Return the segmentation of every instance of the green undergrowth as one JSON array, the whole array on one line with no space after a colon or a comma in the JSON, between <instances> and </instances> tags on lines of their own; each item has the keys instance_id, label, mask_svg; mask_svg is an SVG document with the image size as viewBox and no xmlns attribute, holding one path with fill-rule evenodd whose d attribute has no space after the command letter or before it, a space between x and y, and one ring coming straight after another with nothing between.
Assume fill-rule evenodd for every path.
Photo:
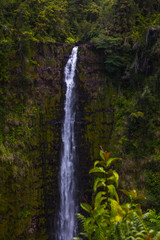
<instances>
[{"instance_id":1,"label":"green undergrowth","mask_svg":"<svg viewBox=\"0 0 160 240\"><path fill-rule=\"evenodd\" d=\"M123 160L120 158L112 158L110 152L104 152L102 146L100 146L101 150L100 151L101 160L95 161L94 166L89 172L90 174L94 175L93 189L92 196L92 200L90 204L86 198L86 202L81 203L81 208L83 209L83 213L78 213L77 217L81 225L81 231L78 237L72 238L76 240L85 239L91 240L108 239L120 239L124 240L128 239L140 239L138 240L147 239L160 239L159 224L160 223L159 216L155 210L149 210L145 213L143 213L139 201L145 199L143 195L137 194L136 190L125 190L119 188L119 174L114 169L113 163ZM129 202L123 199L123 203L119 197L121 192L129 198Z\"/></svg>"}]
</instances>

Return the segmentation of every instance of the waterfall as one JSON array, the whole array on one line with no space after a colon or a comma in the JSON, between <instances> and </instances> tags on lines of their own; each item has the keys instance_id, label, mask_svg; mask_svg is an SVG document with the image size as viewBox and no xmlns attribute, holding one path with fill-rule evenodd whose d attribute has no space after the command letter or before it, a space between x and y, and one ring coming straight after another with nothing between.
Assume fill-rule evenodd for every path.
<instances>
[{"instance_id":1,"label":"waterfall","mask_svg":"<svg viewBox=\"0 0 160 240\"><path fill-rule=\"evenodd\" d=\"M75 98L75 84L74 79L77 59L78 47L74 47L67 63L64 71L65 77L66 90L64 110L65 113L63 126L62 131L62 144L63 144L61 156L60 180L59 186L60 192L60 204L59 217L58 215L59 221L59 227L57 235L57 240L71 240L75 234L76 225L75 222L76 203L75 184L75 166L76 156L75 135L74 131L75 119L75 103L76 105Z\"/></svg>"}]
</instances>

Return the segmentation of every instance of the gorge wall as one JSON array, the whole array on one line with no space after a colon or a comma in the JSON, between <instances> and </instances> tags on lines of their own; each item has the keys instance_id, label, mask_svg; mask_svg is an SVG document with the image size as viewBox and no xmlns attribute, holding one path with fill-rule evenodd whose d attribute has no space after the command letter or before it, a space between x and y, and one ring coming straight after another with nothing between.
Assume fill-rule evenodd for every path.
<instances>
[{"instance_id":1,"label":"gorge wall","mask_svg":"<svg viewBox=\"0 0 160 240\"><path fill-rule=\"evenodd\" d=\"M58 181L59 163L61 140L61 130L63 119L63 110L65 87L63 80L64 74L64 67L67 61L73 45L66 44L46 43L30 43L28 54L22 54L11 60L10 74L9 81L4 82L1 87L1 102L0 113L1 117L0 140L0 154L1 158L0 165L0 182L1 186L0 203L1 222L0 225L0 235L3 240L42 240L54 240L54 223L56 212L56 208L59 202L58 189ZM123 162L117 166L122 175L122 186L130 188L137 187L145 193L144 189L145 181L145 172L138 176L138 172L146 163L146 161L135 161L134 157L127 158L122 151L123 134L122 130L119 126L123 125L126 120L121 119L122 112L126 110L124 106L125 99L119 85L114 85L109 76L106 72L104 64L104 52L96 49L93 45L87 44L79 45L78 62L76 73L77 94L78 100L76 122L76 136L79 165L77 169L78 178L81 179L78 184L77 190L79 191L79 201L83 201L84 196L89 198L90 194L89 186L91 181L88 176L88 171L94 160L99 159L99 145L103 146L105 150L113 152L117 155L123 157ZM140 113L136 117L132 115L131 124L142 117Z\"/></svg>"},{"instance_id":2,"label":"gorge wall","mask_svg":"<svg viewBox=\"0 0 160 240\"><path fill-rule=\"evenodd\" d=\"M15 59L11 60L11 72L9 81L4 83L1 89L2 93L1 116L1 143L0 147L1 161L1 174L0 179L2 186L0 211L2 215L0 227L0 235L4 240L15 239L53 239L54 230L55 209L58 203L58 181L59 161L61 141L61 130L63 118L63 108L65 88L63 80L64 74L64 67L72 48L72 45L53 44L51 43L45 44L36 43L31 46L28 54L17 56L17 63L12 67L12 63ZM88 171L93 159L98 156L98 145L103 142L103 144L108 143L110 133L107 125L112 125L112 112L106 121L104 110L105 95L108 91L107 82L103 68L103 53L99 52L91 45L83 45L79 47L79 57L76 75L77 93L79 101L77 108L76 137L78 145L79 159L79 168L82 171L77 173L83 180L79 185L80 197L79 201L82 201L84 193L87 189L88 184ZM98 137L94 141L94 135ZM106 90L103 88L106 83Z\"/></svg>"}]
</instances>

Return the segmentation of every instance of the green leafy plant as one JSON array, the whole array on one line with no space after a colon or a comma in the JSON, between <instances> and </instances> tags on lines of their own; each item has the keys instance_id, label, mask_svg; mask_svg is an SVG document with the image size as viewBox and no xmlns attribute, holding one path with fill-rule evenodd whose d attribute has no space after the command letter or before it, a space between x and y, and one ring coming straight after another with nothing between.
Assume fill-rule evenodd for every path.
<instances>
[{"instance_id":1,"label":"green leafy plant","mask_svg":"<svg viewBox=\"0 0 160 240\"><path fill-rule=\"evenodd\" d=\"M155 237L152 239L159 239L159 233L150 229L144 222L142 217L142 213L141 206L137 201L144 199L144 196L140 194L137 194L136 190L132 190L128 191L123 189L120 190L128 197L130 201L129 203L120 204L119 197L117 191L118 186L119 182L119 176L117 172L113 168L113 163L117 161L121 161L121 158L110 158L111 152L105 152L101 146L100 152L101 160L95 162L93 167L89 173L96 175L93 186L92 204L86 203L88 202L81 203L81 208L87 213L84 215L78 212L77 217L81 224L83 230L80 234L80 238L75 238L73 239L106 240L110 239L123 240L129 240L134 239L138 240L147 239L151 239L151 235ZM156 220L159 221L159 218Z\"/></svg>"},{"instance_id":2,"label":"green leafy plant","mask_svg":"<svg viewBox=\"0 0 160 240\"><path fill-rule=\"evenodd\" d=\"M143 220L144 220L147 226L153 229L158 231L159 229L160 231L160 213L157 214L155 209L151 210L153 209L149 209L143 216Z\"/></svg>"}]
</instances>

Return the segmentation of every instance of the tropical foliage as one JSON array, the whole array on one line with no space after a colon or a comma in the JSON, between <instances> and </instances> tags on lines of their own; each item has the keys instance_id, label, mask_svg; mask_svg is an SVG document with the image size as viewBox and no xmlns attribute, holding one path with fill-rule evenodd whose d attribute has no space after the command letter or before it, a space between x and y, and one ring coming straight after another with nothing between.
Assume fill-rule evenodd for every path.
<instances>
[{"instance_id":1,"label":"tropical foliage","mask_svg":"<svg viewBox=\"0 0 160 240\"><path fill-rule=\"evenodd\" d=\"M95 142L106 137L102 127L98 128L101 123L105 125L109 136L109 149L124 158L120 172L123 188L127 187L132 189L131 185L137 189L143 191L148 198L142 204L143 208L156 208L147 212L143 219L135 191L118 191L118 173L112 169L112 159L108 153L101 152L102 160L97 162L89 174L94 178L93 195L93 204L83 203L81 208L88 209L89 217L84 216L84 227L86 236L94 238L98 235L112 238L111 232L118 237L127 238L141 238L138 234L142 231L145 237L149 239L152 235L147 228L159 231L160 193L160 175L159 171L160 165L160 99L159 95L160 79L160 0L0 0L0 172L1 191L0 196L0 236L3 240L24 239L28 237L28 230L32 224L36 226L34 217L38 212L41 196L37 189L42 181L47 193L51 187L54 192L56 188L50 184L50 176L46 175L45 184L42 180L41 172L37 166L37 162L40 156L47 161L43 152L51 158L51 147L53 143L53 128L49 124L53 122L53 116L59 122L61 110L56 106L60 101L61 92L57 89L58 99L54 100L48 95L45 105L46 112L41 108L42 98L45 94L36 89L37 69L40 63L45 71L40 71L45 79L49 71L47 63L52 62L51 68L59 69L59 63L61 59L56 63L55 56L64 55L70 50L65 50L66 46L70 48L72 44L86 43L93 47L93 52L99 52L102 58L100 66L105 76L105 84L100 88L104 91L101 97L97 92L94 97L95 101L88 111L88 116L96 104L96 120L101 118L101 122L96 123L91 129L92 134L89 139L94 138L94 146L98 146ZM121 194L127 194L131 202L121 205ZM57 157L58 133L55 129L54 138L57 143L52 154ZM103 100L103 113L99 118L99 106L97 102ZM40 215L52 216L46 206L44 215L44 209L40 210ZM48 151L46 146L38 148L39 144L43 146L45 136L48 143ZM41 229L45 226L44 219L38 223ZM93 127L97 128L98 136L94 135ZM55 178L58 166L54 163L56 170L53 174ZM37 124L46 126L40 130ZM92 122L91 116L86 122ZM35 53L39 53L35 61ZM86 143L89 150L90 143ZM49 167L52 161L48 160ZM128 232L132 232L132 237L130 236ZM83 138L88 140L88 135ZM61 50L56 46L62 46ZM111 121L109 115L113 115ZM51 186L49 189L46 182ZM110 121L106 123L107 117ZM41 238L43 234L39 231ZM45 56L45 60L40 57ZM47 166L44 171L48 171ZM105 227L103 229L101 221ZM35 239L39 238L38 234Z\"/></svg>"},{"instance_id":2,"label":"tropical foliage","mask_svg":"<svg viewBox=\"0 0 160 240\"><path fill-rule=\"evenodd\" d=\"M111 158L109 152L105 152L102 150L100 150L100 155L102 159L94 163L94 167L88 173L96 175L93 186L92 203L91 205L85 202L81 203L81 207L86 213L82 214L78 212L77 216L81 224L83 230L80 234L81 238L73 238L76 239L102 240L115 239L121 240L140 239L138 240L147 239L160 239L159 224L160 223L159 216L156 215L156 212L151 210L143 215L142 212L141 206L137 201L144 199L144 196L140 194L137 194L136 190L130 190L118 189L119 181L119 176L117 172L113 168L113 163L122 159L118 158ZM117 191L118 190L125 194L129 199L131 201L121 204L119 198ZM157 228L152 228L154 223L156 223Z\"/></svg>"}]
</instances>

